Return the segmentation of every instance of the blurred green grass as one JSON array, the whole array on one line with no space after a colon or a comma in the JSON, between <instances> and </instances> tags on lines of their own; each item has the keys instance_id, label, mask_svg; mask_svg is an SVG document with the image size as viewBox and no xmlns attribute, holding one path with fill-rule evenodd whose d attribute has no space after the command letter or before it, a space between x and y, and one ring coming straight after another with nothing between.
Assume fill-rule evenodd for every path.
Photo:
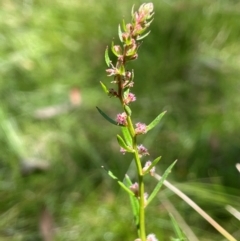
<instances>
[{"instance_id":1,"label":"blurred green grass","mask_svg":"<svg viewBox=\"0 0 240 241\"><path fill-rule=\"evenodd\" d=\"M107 84L110 79L105 76L104 51L113 38L117 39L117 26L123 17L128 21L132 4L141 4L133 1L65 1L56 0L48 1L21 1L1 0L0 7L0 94L1 99L0 114L0 168L0 201L0 240L41 240L39 228L42 213L45 207L53 217L56 231L56 240L76 240L84 237L85 240L135 240L135 233L131 217L125 204L128 200L119 193L113 191L114 187L100 168L103 164L122 175L128 166L125 159L121 156L115 138L118 129L111 126L97 113L95 106L101 107L113 116L119 112L119 104L103 95L99 84L100 80ZM153 158L159 155L163 157L159 170L160 174L175 159L179 160L171 177L189 195L195 200L230 232L237 234L239 222L224 210L225 205L230 204L239 209L239 194L240 176L235 167L239 159L240 150L239 127L239 42L239 3L235 1L166 0L154 2L156 11L150 34L141 47L138 61L133 62L129 67L135 69L135 91L138 101L132 105L135 120L148 123L163 110L168 111L162 123L157 129L141 140L149 148ZM221 240L220 236L190 208L177 198L169 194L169 198L197 234L200 240ZM150 220L149 227L154 233L157 229L159 240L168 240L173 233L166 211L155 203L149 213ZM64 109L67 111L50 118L41 118L35 113L48 107ZM74 88L80 91L81 103L71 108L70 94ZM38 172L31 173L31 165L37 165ZM208 199L212 192L217 198Z\"/></svg>"}]
</instances>

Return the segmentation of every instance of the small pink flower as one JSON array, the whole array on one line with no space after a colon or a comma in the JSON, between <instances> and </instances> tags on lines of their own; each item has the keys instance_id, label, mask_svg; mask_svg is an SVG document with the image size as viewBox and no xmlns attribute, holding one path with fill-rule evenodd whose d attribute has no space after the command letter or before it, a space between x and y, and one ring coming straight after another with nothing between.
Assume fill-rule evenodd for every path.
<instances>
[{"instance_id":1,"label":"small pink flower","mask_svg":"<svg viewBox=\"0 0 240 241\"><path fill-rule=\"evenodd\" d=\"M134 193L136 197L138 197L139 191L139 186L137 182L136 182L130 186L130 190Z\"/></svg>"},{"instance_id":2,"label":"small pink flower","mask_svg":"<svg viewBox=\"0 0 240 241\"><path fill-rule=\"evenodd\" d=\"M149 234L147 237L147 241L158 241L158 240L155 235L156 234Z\"/></svg>"},{"instance_id":3,"label":"small pink flower","mask_svg":"<svg viewBox=\"0 0 240 241\"><path fill-rule=\"evenodd\" d=\"M124 148L120 147L120 151L124 156L126 152L126 150Z\"/></svg>"},{"instance_id":4,"label":"small pink flower","mask_svg":"<svg viewBox=\"0 0 240 241\"><path fill-rule=\"evenodd\" d=\"M117 72L116 68L109 68L111 69L107 69L106 68L107 76L113 76L117 74Z\"/></svg>"},{"instance_id":5,"label":"small pink flower","mask_svg":"<svg viewBox=\"0 0 240 241\"><path fill-rule=\"evenodd\" d=\"M137 124L136 122L136 126L135 133L138 134L145 134L147 132L147 128L146 124L138 122Z\"/></svg>"},{"instance_id":6,"label":"small pink flower","mask_svg":"<svg viewBox=\"0 0 240 241\"><path fill-rule=\"evenodd\" d=\"M132 93L128 93L127 97L124 99L124 102L126 105L130 103L131 102L135 101L136 99L135 95Z\"/></svg>"},{"instance_id":7,"label":"small pink flower","mask_svg":"<svg viewBox=\"0 0 240 241\"><path fill-rule=\"evenodd\" d=\"M127 125L127 114L124 112L120 114L117 114L116 120L118 124L125 125Z\"/></svg>"},{"instance_id":8,"label":"small pink flower","mask_svg":"<svg viewBox=\"0 0 240 241\"><path fill-rule=\"evenodd\" d=\"M145 173L148 168L152 163L151 161L147 161L143 169L143 173L144 171ZM149 172L151 176L154 176L155 172L155 168L156 170L155 166L151 168Z\"/></svg>"},{"instance_id":9,"label":"small pink flower","mask_svg":"<svg viewBox=\"0 0 240 241\"><path fill-rule=\"evenodd\" d=\"M138 152L140 157L144 156L149 155L147 148L145 148L142 144L137 146Z\"/></svg>"}]
</instances>

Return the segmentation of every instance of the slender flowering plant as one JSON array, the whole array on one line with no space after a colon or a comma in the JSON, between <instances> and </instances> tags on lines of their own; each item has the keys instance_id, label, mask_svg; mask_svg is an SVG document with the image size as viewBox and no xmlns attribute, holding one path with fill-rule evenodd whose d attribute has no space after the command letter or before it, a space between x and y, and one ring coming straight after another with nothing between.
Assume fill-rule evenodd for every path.
<instances>
[{"instance_id":1,"label":"slender flowering plant","mask_svg":"<svg viewBox=\"0 0 240 241\"><path fill-rule=\"evenodd\" d=\"M175 163L172 164L166 171L150 195L145 191L144 176L149 175L154 176L155 172L155 167L161 157L157 157L154 161L147 160L144 164L142 160L146 156L150 156L148 149L142 144L138 144L137 141L138 136L145 134L152 129L158 124L165 113L165 111L159 115L149 124L138 122L134 124L131 117L132 113L130 106L132 102L136 101L136 97L134 93L131 92L134 85L134 70L130 71L126 69L127 63L138 58L138 50L141 44L141 40L145 38L150 32L148 29L153 20L154 8L152 3L143 3L136 12L133 7L131 12L132 18L131 22L126 24L123 19L122 27L119 24L118 33L121 45L116 45L112 41L111 50L117 59L115 64L109 59L109 50L107 46L105 53L105 60L108 67L106 70L107 75L113 78L111 88L106 87L104 83L100 82L101 85L105 93L109 96L119 99L122 109L119 114L116 115L115 119L110 117L98 107L97 108L102 116L111 123L118 126L121 130L122 135L117 135L117 140L119 144L121 153L124 154L127 152L132 154L134 159L138 178L138 182L132 183L130 178L126 175L125 182L121 182L111 171L107 171L109 175L118 182L121 187L128 193L131 203L138 235L137 239L134 241L157 241L155 234L148 234L145 229L145 212L147 207L156 195L170 171Z\"/></svg>"},{"instance_id":2,"label":"slender flowering plant","mask_svg":"<svg viewBox=\"0 0 240 241\"><path fill-rule=\"evenodd\" d=\"M148 149L137 141L139 135L146 134L158 124L166 112L160 113L149 125L139 122L133 124L132 117L132 111L130 107L131 103L137 100L134 93L130 92L134 85L134 70L130 71L126 69L127 63L138 58L138 50L141 44L141 40L145 38L150 33L148 29L153 20L154 8L152 3L145 3L140 6L138 10L134 12L134 6L132 9L132 18L131 22L126 24L123 19L122 26L118 26L118 33L121 45L116 45L112 41L111 51L117 58L115 63L111 62L108 53L110 49L106 48L105 55L105 60L108 67L106 70L108 76L114 78L111 82L114 86L108 89L101 81L100 83L104 91L108 96L117 98L120 102L122 111L116 115L115 119L110 117L98 107L96 108L102 116L112 124L118 126L121 130L122 135L117 135L117 140L122 154L131 153L135 162L136 171L138 178L137 182L132 183L131 179L126 174L124 183L110 171L108 171L109 176L115 180L129 196L138 236L134 241L158 241L156 235L145 231L145 212L150 203L158 193L163 184L180 197L194 209L204 218L229 241L235 241L237 240L217 223L197 205L178 189L165 180L176 162L170 165L162 176L155 173L157 163L160 161L161 157L159 156L152 161L150 160L143 162L144 157L150 155ZM149 195L145 190L144 178L148 174L159 181ZM177 239L173 240L186 240L186 236L182 232L173 216L170 216Z\"/></svg>"}]
</instances>

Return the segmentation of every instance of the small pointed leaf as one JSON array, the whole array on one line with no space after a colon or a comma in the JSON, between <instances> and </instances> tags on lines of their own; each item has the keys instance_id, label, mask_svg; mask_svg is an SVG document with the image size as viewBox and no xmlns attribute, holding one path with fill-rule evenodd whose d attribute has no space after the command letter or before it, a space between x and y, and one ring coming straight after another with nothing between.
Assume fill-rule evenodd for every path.
<instances>
[{"instance_id":1,"label":"small pointed leaf","mask_svg":"<svg viewBox=\"0 0 240 241\"><path fill-rule=\"evenodd\" d=\"M152 201L159 191L163 184L163 183L167 177L170 173L173 167L177 161L174 162L174 163L170 165L164 173L162 177L157 184L153 191L149 197L147 201L147 205L145 206L148 206L151 201Z\"/></svg>"},{"instance_id":2,"label":"small pointed leaf","mask_svg":"<svg viewBox=\"0 0 240 241\"><path fill-rule=\"evenodd\" d=\"M108 67L110 66L111 61L108 54L108 47L107 45L105 52L105 61Z\"/></svg>"},{"instance_id":3,"label":"small pointed leaf","mask_svg":"<svg viewBox=\"0 0 240 241\"><path fill-rule=\"evenodd\" d=\"M119 23L118 29L118 33L120 41L123 42L122 35L121 27Z\"/></svg>"},{"instance_id":4,"label":"small pointed leaf","mask_svg":"<svg viewBox=\"0 0 240 241\"><path fill-rule=\"evenodd\" d=\"M122 23L122 27L125 32L127 31L126 24L125 25L125 20L123 18Z\"/></svg>"},{"instance_id":5,"label":"small pointed leaf","mask_svg":"<svg viewBox=\"0 0 240 241\"><path fill-rule=\"evenodd\" d=\"M143 35L139 35L137 38L137 41L141 40L148 36L149 35L151 31L147 32L147 33Z\"/></svg>"},{"instance_id":6,"label":"small pointed leaf","mask_svg":"<svg viewBox=\"0 0 240 241\"><path fill-rule=\"evenodd\" d=\"M106 94L109 94L109 91L107 87L100 81L101 86L103 90Z\"/></svg>"},{"instance_id":7,"label":"small pointed leaf","mask_svg":"<svg viewBox=\"0 0 240 241\"><path fill-rule=\"evenodd\" d=\"M131 15L133 19L134 17L134 9L135 5L133 5L131 11Z\"/></svg>"},{"instance_id":8,"label":"small pointed leaf","mask_svg":"<svg viewBox=\"0 0 240 241\"><path fill-rule=\"evenodd\" d=\"M159 157L157 157L147 169L144 173L144 175L148 174L153 167L157 165L156 164L160 161L161 157L160 155Z\"/></svg>"},{"instance_id":9,"label":"small pointed leaf","mask_svg":"<svg viewBox=\"0 0 240 241\"><path fill-rule=\"evenodd\" d=\"M100 109L101 108L96 107L100 114L108 121L112 124L119 126L124 126L118 123L114 120L111 118Z\"/></svg>"},{"instance_id":10,"label":"small pointed leaf","mask_svg":"<svg viewBox=\"0 0 240 241\"><path fill-rule=\"evenodd\" d=\"M127 145L120 135L117 135L117 140L120 146L127 151L132 153L135 151L132 149L128 146Z\"/></svg>"},{"instance_id":11,"label":"small pointed leaf","mask_svg":"<svg viewBox=\"0 0 240 241\"><path fill-rule=\"evenodd\" d=\"M147 127L147 131L148 131L154 128L160 121L166 112L165 110L164 112L163 112L156 117Z\"/></svg>"}]
</instances>

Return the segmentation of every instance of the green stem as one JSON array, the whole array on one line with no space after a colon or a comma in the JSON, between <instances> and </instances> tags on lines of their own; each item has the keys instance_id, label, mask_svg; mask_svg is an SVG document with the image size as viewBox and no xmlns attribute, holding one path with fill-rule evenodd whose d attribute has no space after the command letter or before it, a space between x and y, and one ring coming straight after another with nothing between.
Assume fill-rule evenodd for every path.
<instances>
[{"instance_id":1,"label":"green stem","mask_svg":"<svg viewBox=\"0 0 240 241\"><path fill-rule=\"evenodd\" d=\"M130 116L129 115L127 119L128 125L128 129L132 136L133 147L135 151L134 154L134 158L137 169L138 175L139 193L139 234L141 241L145 241L146 240L145 223L145 215L144 192L144 185L143 176L142 167L139 155L138 153L136 136L135 133Z\"/></svg>"},{"instance_id":2,"label":"green stem","mask_svg":"<svg viewBox=\"0 0 240 241\"><path fill-rule=\"evenodd\" d=\"M137 169L138 176L139 194L139 224L138 231L141 241L146 241L145 221L145 212L144 193L144 185L142 167L137 147L137 140L134 127L130 116L127 116L127 127L132 137L133 149L135 150L134 154L134 158ZM122 87L121 77L120 75L117 77L118 81L118 96L124 110L124 105Z\"/></svg>"}]
</instances>

